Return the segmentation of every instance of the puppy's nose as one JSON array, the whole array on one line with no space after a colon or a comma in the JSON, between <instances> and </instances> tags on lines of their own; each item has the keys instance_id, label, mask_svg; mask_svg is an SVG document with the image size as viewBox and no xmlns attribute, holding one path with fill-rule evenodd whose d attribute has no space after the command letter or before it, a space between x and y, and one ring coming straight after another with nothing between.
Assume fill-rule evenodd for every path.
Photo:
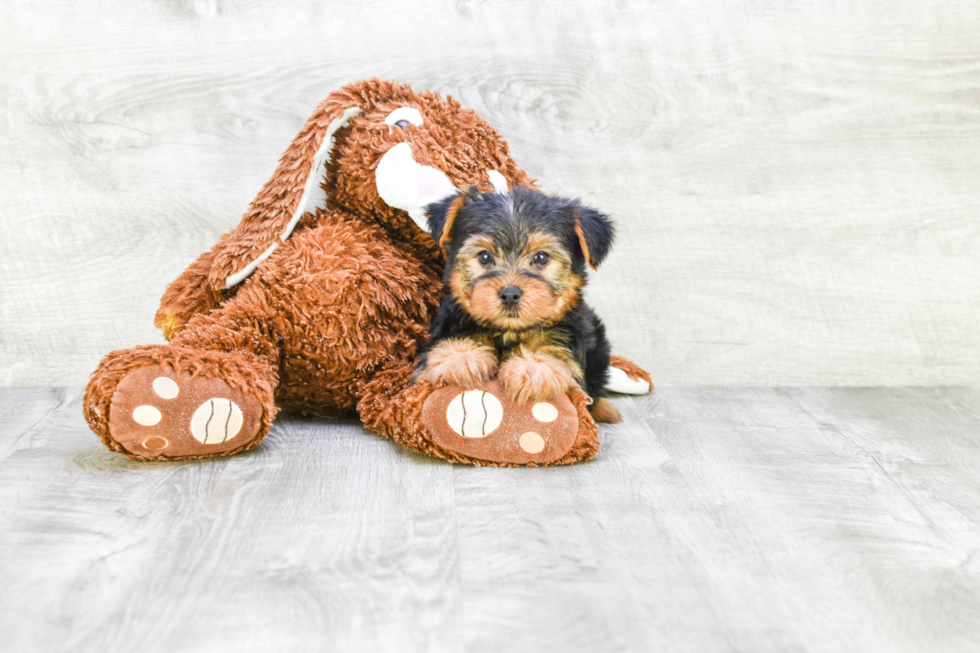
<instances>
[{"instance_id":1,"label":"puppy's nose","mask_svg":"<svg viewBox=\"0 0 980 653\"><path fill-rule=\"evenodd\" d=\"M509 285L500 289L498 296L503 305L509 308L517 305L522 297L522 293L521 289L514 285Z\"/></svg>"}]
</instances>

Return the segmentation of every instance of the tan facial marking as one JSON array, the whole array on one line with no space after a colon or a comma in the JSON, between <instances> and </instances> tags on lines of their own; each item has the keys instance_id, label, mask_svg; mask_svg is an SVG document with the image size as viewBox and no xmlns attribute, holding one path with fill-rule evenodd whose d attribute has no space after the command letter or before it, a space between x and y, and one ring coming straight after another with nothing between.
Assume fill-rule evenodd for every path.
<instances>
[{"instance_id":1,"label":"tan facial marking","mask_svg":"<svg viewBox=\"0 0 980 653\"><path fill-rule=\"evenodd\" d=\"M513 255L499 251L492 239L483 235L472 236L460 249L449 283L452 295L466 312L477 321L506 331L527 329L536 326L549 326L561 320L565 313L580 302L579 291L585 281L571 270L571 257L553 236L543 233L531 233L527 238L521 251ZM516 309L509 309L500 304L499 291L510 284L522 290L522 298ZM477 258L482 251L489 251L495 260L489 265L482 265ZM546 252L551 259L543 266L532 262L538 252ZM490 270L499 273L489 277L485 276Z\"/></svg>"},{"instance_id":2,"label":"tan facial marking","mask_svg":"<svg viewBox=\"0 0 980 653\"><path fill-rule=\"evenodd\" d=\"M528 238L525 246L521 254L523 258L530 259L535 254L541 251L545 251L555 257L556 253L561 251L560 243L551 235L542 233L533 233Z\"/></svg>"},{"instance_id":3,"label":"tan facial marking","mask_svg":"<svg viewBox=\"0 0 980 653\"><path fill-rule=\"evenodd\" d=\"M456 263L450 279L450 289L453 296L465 310L469 311L470 296L473 291L473 286L477 278L487 272L488 268L482 265L477 258L480 252L489 251L496 261L498 254L491 239L485 236L477 235L467 240L457 254Z\"/></svg>"}]
</instances>

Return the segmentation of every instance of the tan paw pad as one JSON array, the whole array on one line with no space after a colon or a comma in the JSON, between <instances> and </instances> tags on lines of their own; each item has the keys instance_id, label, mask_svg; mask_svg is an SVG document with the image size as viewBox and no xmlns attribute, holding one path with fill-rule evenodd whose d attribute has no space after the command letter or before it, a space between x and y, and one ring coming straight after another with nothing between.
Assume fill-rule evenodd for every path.
<instances>
[{"instance_id":1,"label":"tan paw pad","mask_svg":"<svg viewBox=\"0 0 980 653\"><path fill-rule=\"evenodd\" d=\"M150 405L141 405L132 410L132 418L135 423L145 426L153 426L159 423L162 418L162 414L158 409Z\"/></svg>"},{"instance_id":2,"label":"tan paw pad","mask_svg":"<svg viewBox=\"0 0 980 653\"><path fill-rule=\"evenodd\" d=\"M519 446L526 452L532 454L540 453L545 447L544 439L537 432L530 431L521 435L519 439Z\"/></svg>"},{"instance_id":3,"label":"tan paw pad","mask_svg":"<svg viewBox=\"0 0 980 653\"><path fill-rule=\"evenodd\" d=\"M154 379L152 386L155 393L160 397L164 399L171 399L176 398L179 394L179 387L175 381L169 377L161 376Z\"/></svg>"},{"instance_id":4,"label":"tan paw pad","mask_svg":"<svg viewBox=\"0 0 980 653\"><path fill-rule=\"evenodd\" d=\"M541 422L548 423L554 421L558 416L558 411L553 404L546 402L539 402L532 407L532 414L535 419Z\"/></svg>"},{"instance_id":5,"label":"tan paw pad","mask_svg":"<svg viewBox=\"0 0 980 653\"><path fill-rule=\"evenodd\" d=\"M161 451L169 446L169 442L164 438L157 436L152 436L143 441L143 446L148 449L154 451Z\"/></svg>"},{"instance_id":6,"label":"tan paw pad","mask_svg":"<svg viewBox=\"0 0 980 653\"><path fill-rule=\"evenodd\" d=\"M200 442L206 444L215 444L222 443L235 437L241 429L243 422L243 415L237 404L225 398L215 397L201 404L195 412L190 421L190 432Z\"/></svg>"},{"instance_id":7,"label":"tan paw pad","mask_svg":"<svg viewBox=\"0 0 980 653\"><path fill-rule=\"evenodd\" d=\"M459 394L450 402L446 412L446 420L449 426L459 435L470 438L481 438L489 435L499 427L503 417L503 409L499 400L492 394L479 390L468 390Z\"/></svg>"}]
</instances>

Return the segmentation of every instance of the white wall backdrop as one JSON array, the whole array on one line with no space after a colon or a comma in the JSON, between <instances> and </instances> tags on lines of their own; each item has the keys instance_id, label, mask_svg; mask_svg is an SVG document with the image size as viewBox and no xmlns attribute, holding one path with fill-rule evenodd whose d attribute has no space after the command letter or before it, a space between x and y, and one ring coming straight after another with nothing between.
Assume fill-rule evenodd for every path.
<instances>
[{"instance_id":1,"label":"white wall backdrop","mask_svg":"<svg viewBox=\"0 0 980 653\"><path fill-rule=\"evenodd\" d=\"M484 115L509 139L516 159L550 191L580 196L618 218L620 239L608 263L593 279L588 297L606 319L616 351L645 364L662 384L974 384L980 379L980 4L975 0L798 0L599 2L594 0L294 2L203 0L0 1L0 385L73 385L83 383L104 352L162 340L151 321L164 285L236 222L320 97L346 82L374 75L452 94Z\"/></svg>"}]
</instances>

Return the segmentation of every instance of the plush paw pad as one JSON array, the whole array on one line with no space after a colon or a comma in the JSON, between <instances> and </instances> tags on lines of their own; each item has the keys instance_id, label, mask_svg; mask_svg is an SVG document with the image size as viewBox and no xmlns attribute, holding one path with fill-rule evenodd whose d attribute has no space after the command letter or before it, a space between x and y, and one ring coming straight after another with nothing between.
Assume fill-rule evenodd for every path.
<instances>
[{"instance_id":1,"label":"plush paw pad","mask_svg":"<svg viewBox=\"0 0 980 653\"><path fill-rule=\"evenodd\" d=\"M476 389L462 390L457 387L447 387L437 390L426 400L422 415L423 423L430 431L433 442L444 449L470 458L490 462L524 464L545 464L557 461L571 449L578 432L578 417L574 406L566 395L533 404L515 402L508 397L499 381L493 379Z\"/></svg>"},{"instance_id":2,"label":"plush paw pad","mask_svg":"<svg viewBox=\"0 0 980 653\"><path fill-rule=\"evenodd\" d=\"M195 412L190 421L190 432L201 444L219 444L235 438L240 431L243 424L243 416L242 412L236 403L228 399L220 397L214 397L201 404Z\"/></svg>"},{"instance_id":3,"label":"plush paw pad","mask_svg":"<svg viewBox=\"0 0 980 653\"><path fill-rule=\"evenodd\" d=\"M221 379L210 379L177 372L167 364L138 368L124 378L115 391L110 407L109 428L112 438L132 454L149 458L174 458L222 453L248 444L259 432L262 413L261 403L255 397L233 388Z\"/></svg>"},{"instance_id":4,"label":"plush paw pad","mask_svg":"<svg viewBox=\"0 0 980 653\"><path fill-rule=\"evenodd\" d=\"M457 395L450 402L446 411L446 422L454 432L463 437L472 438L485 437L494 431L500 425L503 415L503 408L501 403L493 394L480 390L468 390Z\"/></svg>"}]
</instances>

